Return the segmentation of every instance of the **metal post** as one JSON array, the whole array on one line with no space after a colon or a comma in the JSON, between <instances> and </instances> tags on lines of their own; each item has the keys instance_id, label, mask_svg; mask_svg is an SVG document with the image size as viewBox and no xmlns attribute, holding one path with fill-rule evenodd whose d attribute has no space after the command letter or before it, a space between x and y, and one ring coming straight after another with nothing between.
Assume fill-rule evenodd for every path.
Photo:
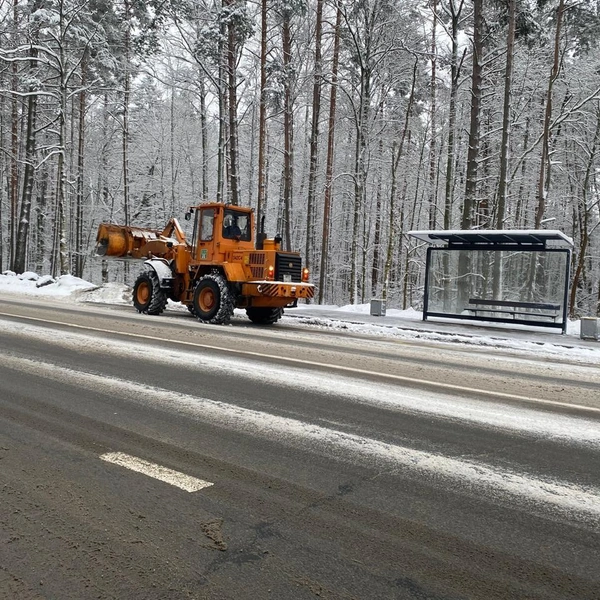
<instances>
[{"instance_id":1,"label":"metal post","mask_svg":"<svg viewBox=\"0 0 600 600\"><path fill-rule=\"evenodd\" d=\"M425 280L424 284L423 315L423 320L426 321L427 320L427 316L429 300L428 296L429 292L429 276L431 257L431 253L433 248L430 245L427 249L426 258Z\"/></svg>"},{"instance_id":2,"label":"metal post","mask_svg":"<svg viewBox=\"0 0 600 600\"><path fill-rule=\"evenodd\" d=\"M568 294L570 277L571 255L571 250L566 250L565 252L567 256L566 265L563 305L563 312L562 335L566 334L567 328L567 322Z\"/></svg>"}]
</instances>

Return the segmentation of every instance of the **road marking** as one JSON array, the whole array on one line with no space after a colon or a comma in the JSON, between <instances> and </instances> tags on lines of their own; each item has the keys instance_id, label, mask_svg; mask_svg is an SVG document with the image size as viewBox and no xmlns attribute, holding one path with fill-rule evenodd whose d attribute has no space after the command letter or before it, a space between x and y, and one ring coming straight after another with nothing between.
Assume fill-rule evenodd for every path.
<instances>
[{"instance_id":1,"label":"road marking","mask_svg":"<svg viewBox=\"0 0 600 600\"><path fill-rule=\"evenodd\" d=\"M357 368L331 364L279 355L272 355L256 352L179 340L169 340L159 337L85 326L8 313L0 312L0 316L4 316L72 328L87 331L147 340L163 344L167 341L178 345L217 351L235 355L249 356L254 358L275 360L289 364L310 366L329 369L344 373L374 376L397 382L430 387L435 389L450 390L456 392L480 395L485 397L557 407L593 413L600 413L600 408L583 405L513 394L446 383L366 370Z\"/></svg>"},{"instance_id":2,"label":"road marking","mask_svg":"<svg viewBox=\"0 0 600 600\"><path fill-rule=\"evenodd\" d=\"M360 464L379 470L390 467L390 473L405 477L425 478L431 485L444 487L456 485L475 494L483 493L493 501L497 496L513 503L515 498L520 502L551 506L573 519L575 514L591 516L596 527L600 513L600 489L533 475L507 467L497 466L460 457L447 456L395 444L294 419L229 405L208 399L182 395L175 396L166 390L144 387L144 397L169 405L178 404L180 408L206 422L232 427L239 431L262 437L293 448L306 449L334 460ZM121 382L121 386L140 391L138 385ZM146 461L115 453L138 462Z\"/></svg>"},{"instance_id":3,"label":"road marking","mask_svg":"<svg viewBox=\"0 0 600 600\"><path fill-rule=\"evenodd\" d=\"M168 468L144 460L121 452L115 452L111 453L106 453L100 456L101 460L112 463L170 484L188 492L195 492L214 485L213 483L196 478Z\"/></svg>"}]
</instances>

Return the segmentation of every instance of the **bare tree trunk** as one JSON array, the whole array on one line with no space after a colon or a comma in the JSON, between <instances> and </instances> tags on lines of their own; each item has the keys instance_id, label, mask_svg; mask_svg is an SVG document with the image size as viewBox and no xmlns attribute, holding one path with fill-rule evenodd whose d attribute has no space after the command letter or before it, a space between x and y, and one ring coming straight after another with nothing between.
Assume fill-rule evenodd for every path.
<instances>
[{"instance_id":1,"label":"bare tree trunk","mask_svg":"<svg viewBox=\"0 0 600 600\"><path fill-rule=\"evenodd\" d=\"M258 234L261 230L262 217L265 211L266 189L266 137L267 133L266 128L266 106L267 102L266 91L267 78L266 73L267 47L267 0L261 0L261 40L260 63L260 96L259 119L259 141L258 164L258 193L257 197L256 224L257 234L256 238L258 241Z\"/></svg>"},{"instance_id":2,"label":"bare tree trunk","mask_svg":"<svg viewBox=\"0 0 600 600\"><path fill-rule=\"evenodd\" d=\"M4 207L5 179L7 161L5 153L0 153L0 273L4 272L4 217L5 219L3 205ZM5 137L4 118L5 96L0 94L0 147L6 147ZM0 75L0 82L3 83L2 77Z\"/></svg>"},{"instance_id":3,"label":"bare tree trunk","mask_svg":"<svg viewBox=\"0 0 600 600\"><path fill-rule=\"evenodd\" d=\"M397 170L401 159L403 155L404 147L408 132L409 121L412 113L415 97L415 93L418 68L418 58L415 58L410 95L409 96L403 127L399 142L394 141L392 149L391 181L390 200L390 210L389 233L383 277L383 298L387 300L390 276L396 244L396 206L397 184Z\"/></svg>"},{"instance_id":4,"label":"bare tree trunk","mask_svg":"<svg viewBox=\"0 0 600 600\"><path fill-rule=\"evenodd\" d=\"M390 283L390 274L392 270L392 264L396 246L396 208L397 186L397 168L401 152L398 147L398 142L394 140L391 152L392 156L391 165L391 181L389 211L389 227L387 248L383 276L383 284L382 299L387 300Z\"/></svg>"},{"instance_id":5,"label":"bare tree trunk","mask_svg":"<svg viewBox=\"0 0 600 600\"><path fill-rule=\"evenodd\" d=\"M218 73L218 94L219 116L218 139L217 172L217 179L216 202L224 202L225 162L226 136L227 106L227 102L225 78L227 73L226 62L226 45L224 42L227 32L227 28L224 20L222 18L220 26L220 34L218 42L218 54L219 58Z\"/></svg>"},{"instance_id":6,"label":"bare tree trunk","mask_svg":"<svg viewBox=\"0 0 600 600\"><path fill-rule=\"evenodd\" d=\"M84 229L84 178L85 134L85 121L87 98L86 88L87 82L87 62L85 57L81 65L81 85L82 89L79 95L79 109L77 167L76 215L75 224L75 250L74 273L76 277L83 277L83 271L85 263L83 227Z\"/></svg>"},{"instance_id":7,"label":"bare tree trunk","mask_svg":"<svg viewBox=\"0 0 600 600\"><path fill-rule=\"evenodd\" d=\"M56 179L57 193L57 230L56 230L60 275L65 275L69 273L69 263L66 221L67 181L65 166L67 139L67 127L68 83L66 70L67 60L65 42L65 28L64 1L60 0L59 5L60 47L58 52L61 69L59 84L59 100L60 104L58 121L59 127L58 154Z\"/></svg>"},{"instance_id":8,"label":"bare tree trunk","mask_svg":"<svg viewBox=\"0 0 600 600\"><path fill-rule=\"evenodd\" d=\"M288 10L284 10L282 36L283 40L283 68L286 75L285 80L284 103L284 174L283 189L284 211L284 243L287 250L291 250L291 231L290 227L291 217L291 201L293 181L293 119L291 63L291 44L290 15Z\"/></svg>"},{"instance_id":9,"label":"bare tree trunk","mask_svg":"<svg viewBox=\"0 0 600 600\"><path fill-rule=\"evenodd\" d=\"M557 10L557 18L554 45L554 57L547 90L542 141L540 168L538 183L538 204L535 217L535 229L540 229L545 211L546 199L550 184L550 153L549 149L550 133L550 123L552 115L552 95L554 84L559 75L560 69L560 41L565 8L564 0L559 0L559 4Z\"/></svg>"},{"instance_id":10,"label":"bare tree trunk","mask_svg":"<svg viewBox=\"0 0 600 600\"><path fill-rule=\"evenodd\" d=\"M258 133L257 122L259 117L260 101L259 101L257 106L256 99L255 90L252 91L253 99L249 108L251 116L250 121L249 146L250 146L248 160L247 185L247 206L255 208L254 195L256 189L255 184L256 151L257 133Z\"/></svg>"},{"instance_id":11,"label":"bare tree trunk","mask_svg":"<svg viewBox=\"0 0 600 600\"><path fill-rule=\"evenodd\" d=\"M596 109L596 127L593 142L589 154L583 184L581 190L580 208L581 218L580 244L577 265L572 280L570 294L570 308L569 313L571 318L576 318L577 312L576 296L582 275L585 263L587 249L589 244L590 232L589 228L590 206L588 206L588 193L590 190L590 180L592 176L600 135L600 105Z\"/></svg>"},{"instance_id":12,"label":"bare tree trunk","mask_svg":"<svg viewBox=\"0 0 600 600\"><path fill-rule=\"evenodd\" d=\"M330 217L332 190L335 129L338 74L339 61L340 39L342 10L338 0L337 7L332 67L330 101L329 111L328 130L327 162L326 167L323 221L322 240L318 303L322 305L325 295L325 283L327 276L327 266L329 250L329 237Z\"/></svg>"},{"instance_id":13,"label":"bare tree trunk","mask_svg":"<svg viewBox=\"0 0 600 600\"><path fill-rule=\"evenodd\" d=\"M26 269L26 261L27 245L29 234L29 227L31 216L32 194L34 179L34 166L36 147L37 97L32 83L28 89L29 95L27 99L28 114L27 116L25 160L22 197L13 268L18 273L23 273ZM29 65L30 77L34 80L34 73L37 67L37 49L32 45L30 53L31 60Z\"/></svg>"},{"instance_id":14,"label":"bare tree trunk","mask_svg":"<svg viewBox=\"0 0 600 600\"><path fill-rule=\"evenodd\" d=\"M66 145L65 156L65 168L67 184L67 190L72 190L73 186L68 184L74 177L76 182L77 177L74 166L75 154L75 135L78 128L76 122L77 118L76 109L77 96L73 93L70 97L69 125L66 127L69 135L69 140ZM66 225L67 229L67 238L70 242L68 249L69 273L74 275L75 263L75 258L77 250L76 241L76 218L77 212L76 207L77 197L77 193L72 193L65 197L69 203L66 213L70 217ZM67 165L67 155L69 160Z\"/></svg>"},{"instance_id":15,"label":"bare tree trunk","mask_svg":"<svg viewBox=\"0 0 600 600\"><path fill-rule=\"evenodd\" d=\"M405 243L405 255L403 280L402 305L403 310L409 308L412 304L413 288L411 278L412 271L411 266L412 265L411 256L416 248L411 249L409 245ZM419 222L419 184L420 174L417 177L417 183L414 196L410 221L408 230L410 231L414 228L414 224ZM421 173L424 162L425 140L424 137L422 142L418 165L416 169L417 173ZM403 226L398 234L401 241L405 236Z\"/></svg>"},{"instance_id":16,"label":"bare tree trunk","mask_svg":"<svg viewBox=\"0 0 600 600\"><path fill-rule=\"evenodd\" d=\"M366 77L362 78L359 110L359 118L357 126L357 134L355 146L354 181L354 193L353 222L351 242L350 287L350 304L355 304L357 297L357 291L358 280L357 276L358 238L361 213L364 200L365 182L365 156L366 148L365 129L367 125L368 113L368 106L370 99L370 75L366 75Z\"/></svg>"},{"instance_id":17,"label":"bare tree trunk","mask_svg":"<svg viewBox=\"0 0 600 600\"><path fill-rule=\"evenodd\" d=\"M18 89L18 65L16 61L13 61L11 67L12 76L11 83L11 88L13 92L11 104L11 165L10 188L10 262L11 268L14 268L15 258L15 251L17 227L18 199L18 189L19 185L18 174L18 152L19 148L18 139L18 129L19 125L18 104L16 93ZM18 0L14 0L13 5L13 17L14 35L15 47L18 43L17 34L19 25L18 22Z\"/></svg>"},{"instance_id":18,"label":"bare tree trunk","mask_svg":"<svg viewBox=\"0 0 600 600\"><path fill-rule=\"evenodd\" d=\"M369 50L367 49L361 73L360 93L358 114L357 133L355 148L354 179L354 195L353 222L351 246L350 285L350 304L355 304L358 294L357 262L358 258L360 221L365 197L366 169L366 158L367 142L366 137L369 118L369 111L371 100L371 82L372 74L369 66Z\"/></svg>"},{"instance_id":19,"label":"bare tree trunk","mask_svg":"<svg viewBox=\"0 0 600 600\"><path fill-rule=\"evenodd\" d=\"M526 213L526 209L524 206L524 200L525 176L527 169L527 160L523 159L521 166L521 182L520 182L517 196L517 200L515 212L515 223L516 227L521 227L526 218L522 216ZM525 122L525 129L523 137L523 151L528 152L531 117L527 116Z\"/></svg>"},{"instance_id":20,"label":"bare tree trunk","mask_svg":"<svg viewBox=\"0 0 600 600\"><path fill-rule=\"evenodd\" d=\"M42 166L41 180L39 186L39 192L36 205L37 214L35 231L37 240L36 247L36 272L42 273L44 268L44 260L46 249L46 230L47 214L46 216L49 173L48 162Z\"/></svg>"},{"instance_id":21,"label":"bare tree trunk","mask_svg":"<svg viewBox=\"0 0 600 600\"><path fill-rule=\"evenodd\" d=\"M230 199L232 205L239 205L239 186L238 141L237 104L237 90L236 57L237 52L236 41L235 24L232 15L228 15L227 38L227 64L228 86L228 104L229 126L229 177ZM233 6L232 0L227 0L227 6Z\"/></svg>"},{"instance_id":22,"label":"bare tree trunk","mask_svg":"<svg viewBox=\"0 0 600 600\"><path fill-rule=\"evenodd\" d=\"M437 134L436 118L437 108L437 50L436 29L438 16L437 13L437 0L433 0L432 7L431 57L430 102L431 107L430 112L430 143L429 166L429 229L435 229L437 221L437 189L436 182L437 160L437 150L436 146Z\"/></svg>"},{"instance_id":23,"label":"bare tree trunk","mask_svg":"<svg viewBox=\"0 0 600 600\"><path fill-rule=\"evenodd\" d=\"M58 215L59 216L58 223L59 240L58 244L60 264L60 274L65 275L69 273L68 249L68 245L66 233L66 213L65 209L66 191L66 175L64 171L64 158L59 157L59 162L63 163L59 169L61 175L60 182L58 186L58 194L59 202L58 206L59 210Z\"/></svg>"},{"instance_id":24,"label":"bare tree trunk","mask_svg":"<svg viewBox=\"0 0 600 600\"><path fill-rule=\"evenodd\" d=\"M376 195L375 220L375 227L373 245L373 255L371 275L371 285L372 295L376 296L378 294L379 274L380 252L381 237L382 207L383 152L383 137L380 136L378 158L379 156L378 175L378 181ZM383 119L383 105L381 108Z\"/></svg>"},{"instance_id":25,"label":"bare tree trunk","mask_svg":"<svg viewBox=\"0 0 600 600\"><path fill-rule=\"evenodd\" d=\"M450 230L452 222L452 215L454 188L454 172L456 137L456 107L458 92L458 87L462 61L459 62L458 53L458 43L460 18L464 5L464 1L460 0L458 7L455 6L455 0L451 0L449 4L451 21L451 43L452 47L451 56L451 83L449 103L449 112L447 154L445 181L444 228Z\"/></svg>"},{"instance_id":26,"label":"bare tree trunk","mask_svg":"<svg viewBox=\"0 0 600 600\"><path fill-rule=\"evenodd\" d=\"M65 157L66 147L66 123L67 95L66 82L61 81L60 86L59 130L57 166L56 175L56 206L55 213L53 259L52 275L55 276L58 274L63 275L67 274L69 269L67 245L66 232L66 217L65 213L66 191Z\"/></svg>"},{"instance_id":27,"label":"bare tree trunk","mask_svg":"<svg viewBox=\"0 0 600 600\"><path fill-rule=\"evenodd\" d=\"M131 77L130 73L131 59L131 23L129 18L130 14L130 0L124 0L124 7L126 18L124 42L124 78L123 103L122 155L123 187L123 202L124 222L125 226L130 224L130 214L129 167L129 116L131 87ZM129 275L129 263L125 260L123 276L126 282Z\"/></svg>"},{"instance_id":28,"label":"bare tree trunk","mask_svg":"<svg viewBox=\"0 0 600 600\"><path fill-rule=\"evenodd\" d=\"M356 52L356 58L360 87L356 117L356 133L353 175L354 180L353 217L351 243L350 274L349 288L351 305L355 303L358 295L358 276L357 278L360 223L366 192L365 188L367 175L367 140L372 94L373 72L373 50L375 42L374 33L377 5L373 5L371 10L368 3L359 4L361 11L364 15L364 30L353 36Z\"/></svg>"},{"instance_id":29,"label":"bare tree trunk","mask_svg":"<svg viewBox=\"0 0 600 600\"><path fill-rule=\"evenodd\" d=\"M509 141L511 125L510 107L512 82L512 71L514 51L516 16L516 0L508 0L508 29L507 38L506 61L504 80L504 88L502 134L500 160L500 168L498 190L498 196L496 216L496 229L504 229L507 183Z\"/></svg>"},{"instance_id":30,"label":"bare tree trunk","mask_svg":"<svg viewBox=\"0 0 600 600\"><path fill-rule=\"evenodd\" d=\"M201 74L200 89L200 110L201 132L202 158L202 166L201 170L202 176L202 202L208 202L208 159L209 155L208 142L207 112L206 103L206 92L203 73Z\"/></svg>"},{"instance_id":31,"label":"bare tree trunk","mask_svg":"<svg viewBox=\"0 0 600 600\"><path fill-rule=\"evenodd\" d=\"M96 193L98 200L104 207L108 207L109 193L107 180L108 174L108 146L109 142L108 137L109 103L108 92L105 92L103 97L102 118L102 126L101 130L102 134L102 142L99 160L99 166ZM101 279L102 283L108 283L108 261L104 259L101 262ZM109 219L112 219L113 214L112 206L109 215Z\"/></svg>"},{"instance_id":32,"label":"bare tree trunk","mask_svg":"<svg viewBox=\"0 0 600 600\"><path fill-rule=\"evenodd\" d=\"M318 157L319 123L321 100L322 72L322 54L321 50L322 38L323 0L317 0L315 34L315 53L312 108L312 117L310 141L310 162L308 188L307 207L305 262L307 267L312 267L313 225L313 218L316 189Z\"/></svg>"},{"instance_id":33,"label":"bare tree trunk","mask_svg":"<svg viewBox=\"0 0 600 600\"><path fill-rule=\"evenodd\" d=\"M461 225L461 229L468 229L473 225L476 197L480 134L480 118L482 87L483 32L483 0L473 0L474 11L472 73L470 123L466 175L466 183Z\"/></svg>"},{"instance_id":34,"label":"bare tree trunk","mask_svg":"<svg viewBox=\"0 0 600 600\"><path fill-rule=\"evenodd\" d=\"M361 217L362 227L361 237L362 237L361 257L360 298L360 303L362 304L366 303L367 280L367 261L369 246L370 220L371 212L365 203L363 206L363 213Z\"/></svg>"},{"instance_id":35,"label":"bare tree trunk","mask_svg":"<svg viewBox=\"0 0 600 600\"><path fill-rule=\"evenodd\" d=\"M482 87L483 31L483 0L473 0L474 9L473 18L473 38L471 96L470 121L468 144L466 174L466 182L461 222L461 229L468 230L473 226L475 217L478 165L480 150L480 119ZM459 254L458 271L458 310L461 311L469 294L467 275L470 269L470 254L462 250Z\"/></svg>"},{"instance_id":36,"label":"bare tree trunk","mask_svg":"<svg viewBox=\"0 0 600 600\"><path fill-rule=\"evenodd\" d=\"M174 215L176 212L176 182L177 176L175 154L175 88L173 87L171 91L170 106L170 145L169 149L171 178L170 185L171 198L170 215Z\"/></svg>"},{"instance_id":37,"label":"bare tree trunk","mask_svg":"<svg viewBox=\"0 0 600 600\"><path fill-rule=\"evenodd\" d=\"M500 165L496 214L496 229L500 230L504 228L506 205L509 142L511 126L510 104L511 100L512 74L514 51L516 16L516 0L508 0L508 24L506 58L504 81L503 115L502 126L502 134L500 156ZM493 298L499 298L502 289L503 267L500 257L500 253L496 253L493 268Z\"/></svg>"},{"instance_id":38,"label":"bare tree trunk","mask_svg":"<svg viewBox=\"0 0 600 600\"><path fill-rule=\"evenodd\" d=\"M64 123L60 126L62 131L61 136L63 140L63 149L58 156L57 176L56 180L57 208L57 219L56 228L58 259L58 274L65 275L69 273L68 246L67 242L66 217L65 202L66 204L66 181L64 147L64 135L66 127Z\"/></svg>"},{"instance_id":39,"label":"bare tree trunk","mask_svg":"<svg viewBox=\"0 0 600 600\"><path fill-rule=\"evenodd\" d=\"M123 116L122 139L122 159L123 181L123 202L124 222L125 226L130 224L129 187L128 149L129 147L129 116L130 94L130 56L131 34L129 19L130 7L129 0L125 0L125 6L124 8L127 20L125 28L124 47L124 76L123 99Z\"/></svg>"}]
</instances>

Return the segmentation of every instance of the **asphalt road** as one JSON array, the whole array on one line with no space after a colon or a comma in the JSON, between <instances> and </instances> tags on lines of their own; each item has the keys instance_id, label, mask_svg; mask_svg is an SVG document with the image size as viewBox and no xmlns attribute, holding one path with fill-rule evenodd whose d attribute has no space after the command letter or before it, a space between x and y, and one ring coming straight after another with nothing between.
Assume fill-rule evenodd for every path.
<instances>
[{"instance_id":1,"label":"asphalt road","mask_svg":"<svg viewBox=\"0 0 600 600\"><path fill-rule=\"evenodd\" d=\"M383 340L282 325L261 329L237 318L227 327L201 325L180 311L155 318L136 314L129 307L69 306L0 297L0 598L231 599L494 599L599 600L600 596L600 370L597 365L520 358L489 350Z\"/></svg>"}]
</instances>

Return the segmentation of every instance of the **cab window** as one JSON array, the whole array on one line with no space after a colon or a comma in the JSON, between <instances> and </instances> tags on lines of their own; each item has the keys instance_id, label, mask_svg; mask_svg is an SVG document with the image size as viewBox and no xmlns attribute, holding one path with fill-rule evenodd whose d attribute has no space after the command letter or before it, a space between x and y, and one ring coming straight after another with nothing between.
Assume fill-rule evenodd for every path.
<instances>
[{"instance_id":1,"label":"cab window","mask_svg":"<svg viewBox=\"0 0 600 600\"><path fill-rule=\"evenodd\" d=\"M214 229L214 209L202 209L200 216L200 241L210 241L213 239Z\"/></svg>"},{"instance_id":2,"label":"cab window","mask_svg":"<svg viewBox=\"0 0 600 600\"><path fill-rule=\"evenodd\" d=\"M250 213L242 212L231 209L226 209L224 215L222 237L228 239L234 239L246 241L250 241L251 237L250 224Z\"/></svg>"}]
</instances>

